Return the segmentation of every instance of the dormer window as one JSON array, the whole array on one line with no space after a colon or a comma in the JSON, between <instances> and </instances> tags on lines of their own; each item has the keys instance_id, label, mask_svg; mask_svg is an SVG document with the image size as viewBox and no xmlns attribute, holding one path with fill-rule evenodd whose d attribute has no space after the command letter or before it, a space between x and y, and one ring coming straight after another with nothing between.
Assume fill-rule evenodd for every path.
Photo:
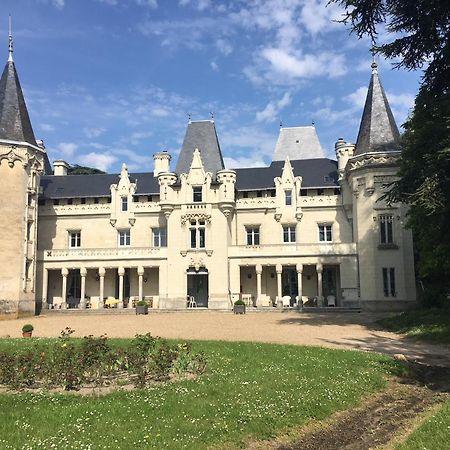
<instances>
[{"instance_id":1,"label":"dormer window","mask_svg":"<svg viewBox=\"0 0 450 450\"><path fill-rule=\"evenodd\" d=\"M200 186L195 186L191 189L193 189L193 202L202 202L202 187Z\"/></svg>"},{"instance_id":2,"label":"dormer window","mask_svg":"<svg viewBox=\"0 0 450 450\"><path fill-rule=\"evenodd\" d=\"M292 190L286 190L285 193L285 205L287 206L291 206L292 204Z\"/></svg>"},{"instance_id":3,"label":"dormer window","mask_svg":"<svg viewBox=\"0 0 450 450\"><path fill-rule=\"evenodd\" d=\"M128 198L127 196L123 196L122 198L121 196L121 211L123 212L127 212L128 210Z\"/></svg>"}]
</instances>

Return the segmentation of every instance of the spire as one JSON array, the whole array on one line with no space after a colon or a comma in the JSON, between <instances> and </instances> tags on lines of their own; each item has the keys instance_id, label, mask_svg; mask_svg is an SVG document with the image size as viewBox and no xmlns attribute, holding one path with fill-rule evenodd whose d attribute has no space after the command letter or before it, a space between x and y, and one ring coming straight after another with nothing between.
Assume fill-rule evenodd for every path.
<instances>
[{"instance_id":1,"label":"spire","mask_svg":"<svg viewBox=\"0 0 450 450\"><path fill-rule=\"evenodd\" d=\"M175 170L176 173L189 173L195 150L198 149L201 154L201 158L205 171L215 173L225 168L214 122L213 120L206 120L202 121L189 121L186 132Z\"/></svg>"},{"instance_id":2,"label":"spire","mask_svg":"<svg viewBox=\"0 0 450 450\"><path fill-rule=\"evenodd\" d=\"M13 39L12 34L11 19L11 15L9 15L9 39L8 52L9 50L8 62L13 62Z\"/></svg>"},{"instance_id":3,"label":"spire","mask_svg":"<svg viewBox=\"0 0 450 450\"><path fill-rule=\"evenodd\" d=\"M355 150L355 155L371 152L381 152L398 150L398 147L400 135L393 115L387 98L378 76L377 64L374 58L371 65L372 73L365 104L362 117Z\"/></svg>"},{"instance_id":4,"label":"spire","mask_svg":"<svg viewBox=\"0 0 450 450\"><path fill-rule=\"evenodd\" d=\"M8 60L0 80L0 140L4 140L20 142L26 142L33 145L37 145L23 94L13 60L12 54L13 52L13 43L11 29L11 23L10 21L9 40L9 44L8 49L9 53Z\"/></svg>"}]
</instances>

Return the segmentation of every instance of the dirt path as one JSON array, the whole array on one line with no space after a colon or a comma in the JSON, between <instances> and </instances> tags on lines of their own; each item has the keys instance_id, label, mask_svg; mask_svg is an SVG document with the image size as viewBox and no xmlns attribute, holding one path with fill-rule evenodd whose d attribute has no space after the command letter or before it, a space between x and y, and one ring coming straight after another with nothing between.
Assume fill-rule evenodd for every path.
<instances>
[{"instance_id":1,"label":"dirt path","mask_svg":"<svg viewBox=\"0 0 450 450\"><path fill-rule=\"evenodd\" d=\"M330 419L307 426L293 433L289 439L289 443L282 443L283 438L269 442L256 442L249 445L248 450L366 450L379 448L390 444L397 435L404 436L412 427L418 415L443 402L450 397L450 368L437 368L416 364L410 364L411 378L403 380L395 380L390 383L388 389L368 399L362 406L350 409L333 415Z\"/></svg>"}]
</instances>

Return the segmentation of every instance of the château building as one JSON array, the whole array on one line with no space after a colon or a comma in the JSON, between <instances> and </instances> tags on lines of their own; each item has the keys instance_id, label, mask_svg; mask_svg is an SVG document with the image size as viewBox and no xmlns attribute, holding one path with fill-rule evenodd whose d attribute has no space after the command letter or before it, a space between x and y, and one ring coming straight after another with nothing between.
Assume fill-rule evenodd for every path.
<instances>
[{"instance_id":1,"label":"ch\u00e2teau building","mask_svg":"<svg viewBox=\"0 0 450 450\"><path fill-rule=\"evenodd\" d=\"M399 155L399 133L374 62L356 145L338 138L335 146L336 160L325 158L306 159L298 155L315 154L321 146L314 126L281 128L271 163L268 167L232 169L225 168L214 120L189 121L176 165L168 152L155 152L153 172L129 173L124 163L119 174L68 175L68 163L57 159L51 168L43 142L35 138L12 56L12 41L10 37L9 57L0 82L0 313L5 314L30 314L43 308L132 308L139 299L146 299L153 309L184 309L190 307L229 310L239 296L256 308L334 306L375 310L403 308L415 300L415 283L411 232L404 228L406 208L401 204L387 204L381 198L387 184L395 179Z\"/></svg>"}]
</instances>

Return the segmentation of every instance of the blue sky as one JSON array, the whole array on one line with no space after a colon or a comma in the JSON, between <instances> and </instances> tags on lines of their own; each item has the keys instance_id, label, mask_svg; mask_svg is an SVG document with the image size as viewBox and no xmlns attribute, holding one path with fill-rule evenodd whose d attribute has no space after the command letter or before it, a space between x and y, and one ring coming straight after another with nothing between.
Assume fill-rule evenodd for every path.
<instances>
[{"instance_id":1,"label":"blue sky","mask_svg":"<svg viewBox=\"0 0 450 450\"><path fill-rule=\"evenodd\" d=\"M8 11L13 16L14 58L26 99L36 137L44 141L51 160L61 158L73 164L91 165L112 172L119 171L122 161L133 171L152 171L153 153L166 149L172 154L174 167L190 114L193 120L208 119L213 111L219 138L227 167L245 167L269 164L279 130L280 118L284 126L310 125L313 119L326 156L334 159L334 142L340 137L355 142L370 75L370 41L359 40L342 25L335 22L343 12L336 6L326 7L326 0L2 0L3 18L0 22L0 32L4 37L4 62L7 58ZM422 73L394 70L389 62L378 60L380 76L398 124L403 123L413 103ZM381 30L380 40L387 38Z\"/></svg>"}]
</instances>

